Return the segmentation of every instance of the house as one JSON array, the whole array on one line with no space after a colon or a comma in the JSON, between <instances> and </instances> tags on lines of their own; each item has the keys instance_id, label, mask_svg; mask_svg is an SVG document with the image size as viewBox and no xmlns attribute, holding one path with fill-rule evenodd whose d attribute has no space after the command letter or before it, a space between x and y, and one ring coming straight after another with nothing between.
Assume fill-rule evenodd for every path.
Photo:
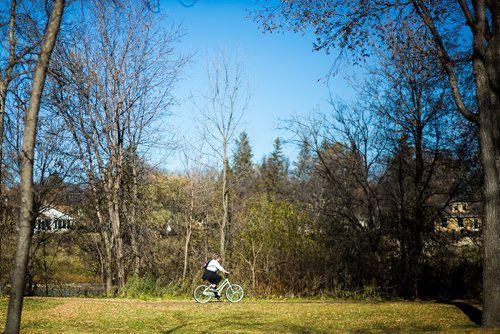
<instances>
[{"instance_id":1,"label":"house","mask_svg":"<svg viewBox=\"0 0 500 334\"><path fill-rule=\"evenodd\" d=\"M63 212L56 208L52 207L47 207L40 210L40 211L35 223L35 232L40 232L44 231L49 232L62 232L67 231L74 227L75 219L71 216Z\"/></svg>"},{"instance_id":2,"label":"house","mask_svg":"<svg viewBox=\"0 0 500 334\"><path fill-rule=\"evenodd\" d=\"M444 211L444 213L440 220L436 225L436 231L441 232L479 232L481 227L480 208L480 202L470 202L458 201L456 202L452 202Z\"/></svg>"}]
</instances>

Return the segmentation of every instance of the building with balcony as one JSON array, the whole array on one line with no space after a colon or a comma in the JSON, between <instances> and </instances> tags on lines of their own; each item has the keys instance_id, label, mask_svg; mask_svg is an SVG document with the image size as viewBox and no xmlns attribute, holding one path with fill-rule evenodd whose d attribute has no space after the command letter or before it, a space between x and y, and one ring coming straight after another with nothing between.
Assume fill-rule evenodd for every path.
<instances>
[{"instance_id":1,"label":"building with balcony","mask_svg":"<svg viewBox=\"0 0 500 334\"><path fill-rule=\"evenodd\" d=\"M439 222L436 223L436 231L441 232L452 232L456 233L469 232L479 232L481 228L481 222L482 222L480 214L481 210L481 202L470 202L458 201L456 202L451 202L444 212Z\"/></svg>"}]
</instances>

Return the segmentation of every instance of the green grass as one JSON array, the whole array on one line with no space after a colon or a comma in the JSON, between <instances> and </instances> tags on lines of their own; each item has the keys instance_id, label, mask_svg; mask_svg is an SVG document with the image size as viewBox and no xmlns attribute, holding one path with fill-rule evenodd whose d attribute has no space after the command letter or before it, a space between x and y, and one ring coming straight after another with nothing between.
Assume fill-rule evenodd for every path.
<instances>
[{"instance_id":1,"label":"green grass","mask_svg":"<svg viewBox=\"0 0 500 334\"><path fill-rule=\"evenodd\" d=\"M448 333L480 333L479 328L457 306L427 302L360 302L338 301L261 301L257 302L245 300L238 304L231 304L227 302L212 302L204 305L198 304L190 300L178 301L146 301L119 299L49 298L25 298L21 333L222 333L415 333L430 331L444 331ZM5 319L7 304L7 299L0 297L0 315ZM1 322L0 331L4 326Z\"/></svg>"}]
</instances>

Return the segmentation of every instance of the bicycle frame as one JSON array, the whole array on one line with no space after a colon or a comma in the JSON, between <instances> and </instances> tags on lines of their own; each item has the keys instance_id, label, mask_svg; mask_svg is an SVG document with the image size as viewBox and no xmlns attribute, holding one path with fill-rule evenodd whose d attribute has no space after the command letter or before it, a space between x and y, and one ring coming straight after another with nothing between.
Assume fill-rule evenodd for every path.
<instances>
[{"instance_id":1,"label":"bicycle frame","mask_svg":"<svg viewBox=\"0 0 500 334\"><path fill-rule=\"evenodd\" d=\"M229 279L227 278L226 277L223 281L216 290L217 290L218 293L222 292L224 288L225 288L230 285Z\"/></svg>"},{"instance_id":2,"label":"bicycle frame","mask_svg":"<svg viewBox=\"0 0 500 334\"><path fill-rule=\"evenodd\" d=\"M216 290L219 295L221 295L223 290L231 284L228 278L225 278L220 284ZM213 290L210 289L210 285L207 285L207 287L204 292L205 295L213 295Z\"/></svg>"}]
</instances>

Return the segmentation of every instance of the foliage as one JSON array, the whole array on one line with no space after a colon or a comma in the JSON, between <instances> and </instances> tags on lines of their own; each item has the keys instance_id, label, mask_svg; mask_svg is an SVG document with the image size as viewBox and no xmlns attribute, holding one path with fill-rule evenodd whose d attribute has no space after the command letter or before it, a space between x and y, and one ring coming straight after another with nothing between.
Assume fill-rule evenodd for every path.
<instances>
[{"instance_id":1,"label":"foliage","mask_svg":"<svg viewBox=\"0 0 500 334\"><path fill-rule=\"evenodd\" d=\"M120 291L120 297L141 299L146 300L159 298L169 296L175 296L179 294L182 290L179 285L174 282L169 283L165 282L160 279L156 279L150 276L144 276L140 277L134 276L129 279L124 287Z\"/></svg>"}]
</instances>

